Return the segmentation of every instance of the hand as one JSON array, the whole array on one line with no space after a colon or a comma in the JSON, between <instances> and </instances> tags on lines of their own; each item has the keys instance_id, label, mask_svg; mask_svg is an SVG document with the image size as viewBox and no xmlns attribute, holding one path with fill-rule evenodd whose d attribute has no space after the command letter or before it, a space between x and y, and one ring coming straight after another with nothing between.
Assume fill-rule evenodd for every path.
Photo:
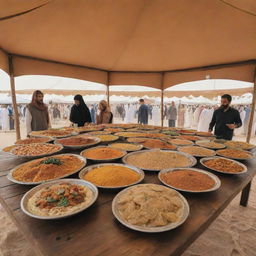
<instances>
[{"instance_id":1,"label":"hand","mask_svg":"<svg viewBox=\"0 0 256 256\"><path fill-rule=\"evenodd\" d=\"M236 125L234 124L226 124L227 127L232 130L236 128Z\"/></svg>"}]
</instances>

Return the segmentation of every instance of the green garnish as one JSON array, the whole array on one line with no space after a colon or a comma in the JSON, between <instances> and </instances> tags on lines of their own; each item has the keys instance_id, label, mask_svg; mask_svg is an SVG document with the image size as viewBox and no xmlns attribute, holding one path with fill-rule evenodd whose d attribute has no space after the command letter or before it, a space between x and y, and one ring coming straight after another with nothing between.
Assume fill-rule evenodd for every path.
<instances>
[{"instance_id":1,"label":"green garnish","mask_svg":"<svg viewBox=\"0 0 256 256\"><path fill-rule=\"evenodd\" d=\"M50 164L61 165L62 163L60 160L60 159L49 157L51 158L48 158L44 160L41 161L40 164Z\"/></svg>"},{"instance_id":2,"label":"green garnish","mask_svg":"<svg viewBox=\"0 0 256 256\"><path fill-rule=\"evenodd\" d=\"M47 197L46 201L49 203L57 202L59 200L49 197Z\"/></svg>"},{"instance_id":3,"label":"green garnish","mask_svg":"<svg viewBox=\"0 0 256 256\"><path fill-rule=\"evenodd\" d=\"M62 197L58 203L57 206L64 206L65 207L69 205L69 202L67 198L66 197Z\"/></svg>"}]
</instances>

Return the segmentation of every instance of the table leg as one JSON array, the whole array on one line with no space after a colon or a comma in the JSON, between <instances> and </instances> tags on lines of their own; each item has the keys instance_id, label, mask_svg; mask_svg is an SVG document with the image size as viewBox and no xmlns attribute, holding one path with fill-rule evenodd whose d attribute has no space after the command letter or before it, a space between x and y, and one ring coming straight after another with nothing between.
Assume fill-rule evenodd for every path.
<instances>
[{"instance_id":1,"label":"table leg","mask_svg":"<svg viewBox=\"0 0 256 256\"><path fill-rule=\"evenodd\" d=\"M248 203L249 196L250 194L251 183L250 181L242 191L240 202L240 205L246 207Z\"/></svg>"}]
</instances>

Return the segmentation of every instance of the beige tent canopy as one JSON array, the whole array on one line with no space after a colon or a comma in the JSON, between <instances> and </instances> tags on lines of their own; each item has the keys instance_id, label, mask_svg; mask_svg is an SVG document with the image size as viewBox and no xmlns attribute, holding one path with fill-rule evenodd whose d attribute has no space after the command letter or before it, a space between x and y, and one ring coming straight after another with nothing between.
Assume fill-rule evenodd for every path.
<instances>
[{"instance_id":1,"label":"beige tent canopy","mask_svg":"<svg viewBox=\"0 0 256 256\"><path fill-rule=\"evenodd\" d=\"M250 0L181 0L177 1L171 0L78 0L74 1L66 0L0 0L0 68L6 71L13 77L27 74L54 75L83 79L108 85L142 85L160 89L164 89L181 82L205 79L205 77L224 79L233 79L251 82L255 81L256 51L256 0Z\"/></svg>"}]
</instances>

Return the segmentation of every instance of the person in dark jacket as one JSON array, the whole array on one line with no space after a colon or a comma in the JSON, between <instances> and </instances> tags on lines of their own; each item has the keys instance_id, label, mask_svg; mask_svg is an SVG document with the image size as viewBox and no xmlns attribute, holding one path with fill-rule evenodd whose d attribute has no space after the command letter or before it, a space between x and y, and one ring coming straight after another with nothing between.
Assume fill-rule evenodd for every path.
<instances>
[{"instance_id":1,"label":"person in dark jacket","mask_svg":"<svg viewBox=\"0 0 256 256\"><path fill-rule=\"evenodd\" d=\"M79 127L83 126L88 123L91 123L92 121L90 112L87 106L84 101L82 96L78 94L77 96L76 94L74 98L75 104L72 106L70 116L70 121L75 124Z\"/></svg>"},{"instance_id":2,"label":"person in dark jacket","mask_svg":"<svg viewBox=\"0 0 256 256\"><path fill-rule=\"evenodd\" d=\"M138 112L138 123L141 124L148 124L148 120L149 110L148 106L145 104L144 99L140 99L139 102L140 106Z\"/></svg>"},{"instance_id":3,"label":"person in dark jacket","mask_svg":"<svg viewBox=\"0 0 256 256\"><path fill-rule=\"evenodd\" d=\"M218 139L232 140L233 136L234 129L237 128L241 127L242 123L239 112L235 109L229 106L232 100L232 97L228 94L224 94L221 98L221 106L217 109L214 111L212 119L209 125L209 132L212 132L214 125L215 129L214 133Z\"/></svg>"}]
</instances>

